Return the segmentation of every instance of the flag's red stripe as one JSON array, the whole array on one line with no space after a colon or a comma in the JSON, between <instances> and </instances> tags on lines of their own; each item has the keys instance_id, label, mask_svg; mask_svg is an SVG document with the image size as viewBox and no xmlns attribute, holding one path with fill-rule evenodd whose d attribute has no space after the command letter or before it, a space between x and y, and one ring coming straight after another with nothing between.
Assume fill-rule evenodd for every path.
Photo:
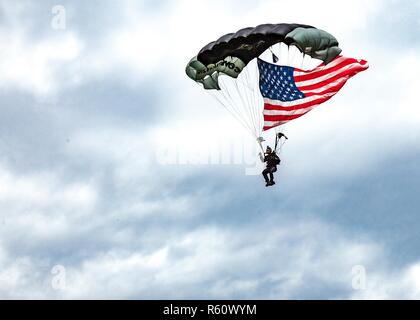
<instances>
[{"instance_id":1,"label":"flag's red stripe","mask_svg":"<svg viewBox=\"0 0 420 320\"><path fill-rule=\"evenodd\" d=\"M276 122L275 125L267 126L269 125L264 125L263 127L263 131L279 126L284 124L288 122L289 121L283 121L279 122Z\"/></svg>"},{"instance_id":2,"label":"flag's red stripe","mask_svg":"<svg viewBox=\"0 0 420 320\"><path fill-rule=\"evenodd\" d=\"M278 126L277 124L273 126L265 126L263 127L263 131L265 131L275 127Z\"/></svg>"},{"instance_id":3,"label":"flag's red stripe","mask_svg":"<svg viewBox=\"0 0 420 320\"><path fill-rule=\"evenodd\" d=\"M321 98L310 101L292 106L288 106L274 105L267 103L264 104L264 110L273 110L290 111L297 110L309 107L315 104L319 104L328 100L331 97L321 97Z\"/></svg>"},{"instance_id":4,"label":"flag's red stripe","mask_svg":"<svg viewBox=\"0 0 420 320\"><path fill-rule=\"evenodd\" d=\"M303 86L297 86L297 87L300 91L304 91L318 89L329 84L329 83L333 82L338 79L346 77L348 78L352 77L352 76L365 69L359 66L354 66L356 67L353 67L343 71L343 72L336 75L323 81L311 85Z\"/></svg>"},{"instance_id":5,"label":"flag's red stripe","mask_svg":"<svg viewBox=\"0 0 420 320\"><path fill-rule=\"evenodd\" d=\"M308 112L310 111L308 111L306 112L301 114L289 115L264 115L264 121L270 121L274 122L285 121L289 121L300 117Z\"/></svg>"},{"instance_id":6,"label":"flag's red stripe","mask_svg":"<svg viewBox=\"0 0 420 320\"><path fill-rule=\"evenodd\" d=\"M335 86L331 87L324 91L320 92L307 92L305 93L305 97L315 96L318 95L323 95L329 93L334 92L335 95L344 85L345 85L346 81L342 81L342 82Z\"/></svg>"},{"instance_id":7,"label":"flag's red stripe","mask_svg":"<svg viewBox=\"0 0 420 320\"><path fill-rule=\"evenodd\" d=\"M302 75L298 75L294 76L295 82L297 82L315 79L315 78L331 73L340 69L345 66L353 63L358 62L356 59L349 58L349 59L343 61L335 66L330 68L326 68L324 67L322 68L318 71L311 71L306 74Z\"/></svg>"}]
</instances>

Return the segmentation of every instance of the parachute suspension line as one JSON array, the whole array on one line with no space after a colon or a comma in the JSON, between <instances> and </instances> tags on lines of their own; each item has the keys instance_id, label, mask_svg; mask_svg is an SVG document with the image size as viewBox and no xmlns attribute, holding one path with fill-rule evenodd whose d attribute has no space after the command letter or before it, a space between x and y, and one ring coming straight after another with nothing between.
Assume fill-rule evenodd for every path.
<instances>
[{"instance_id":1,"label":"parachute suspension line","mask_svg":"<svg viewBox=\"0 0 420 320\"><path fill-rule=\"evenodd\" d=\"M277 147L278 151L276 151L276 153L281 154L282 152L283 147L286 141L287 140L280 140L280 146Z\"/></svg>"},{"instance_id":2,"label":"parachute suspension line","mask_svg":"<svg viewBox=\"0 0 420 320\"><path fill-rule=\"evenodd\" d=\"M262 99L259 89L259 73L257 61L255 58L250 64L246 71L246 76L248 80L248 82L254 86L252 92L254 111L258 129L258 135L261 135L262 131L262 112L261 97Z\"/></svg>"},{"instance_id":3,"label":"parachute suspension line","mask_svg":"<svg viewBox=\"0 0 420 320\"><path fill-rule=\"evenodd\" d=\"M255 61L253 68L252 69L254 73L254 77L258 80L257 82L254 82L254 86L256 86L255 90L253 92L255 103L257 115L257 117L259 124L259 130L260 134L262 133L264 121L263 116L263 109L264 109L263 105L264 105L262 96L259 90L260 89L259 84L259 79L260 74L259 73L258 65Z\"/></svg>"},{"instance_id":4,"label":"parachute suspension line","mask_svg":"<svg viewBox=\"0 0 420 320\"><path fill-rule=\"evenodd\" d=\"M254 70L256 69L256 61L254 60L248 64L248 66L244 71L246 72L243 72L247 83L254 86L254 88L249 92L252 103L251 104L250 103L253 120L255 124L257 137L261 135L262 130L261 123L261 115L260 113L261 109L260 102L257 98L256 94L256 90L255 86L260 82L255 82L255 78L256 79L259 79L259 75L258 72L253 74L256 76L250 75L251 69ZM251 81L251 79L254 79L254 81Z\"/></svg>"},{"instance_id":5,"label":"parachute suspension line","mask_svg":"<svg viewBox=\"0 0 420 320\"><path fill-rule=\"evenodd\" d=\"M251 131L249 132L253 135L252 129L249 127L244 119L241 118L240 113L238 113L234 107L234 102L232 105L232 103L227 97L223 91L224 90L218 90L216 93L212 90L205 90L208 92L232 115L243 127L246 131Z\"/></svg>"},{"instance_id":6,"label":"parachute suspension line","mask_svg":"<svg viewBox=\"0 0 420 320\"><path fill-rule=\"evenodd\" d=\"M279 59L275 53L274 54L273 50L271 45L269 48L269 52L270 51L272 55L272 60L274 61L272 61L274 64L278 62L279 60Z\"/></svg>"},{"instance_id":7,"label":"parachute suspension line","mask_svg":"<svg viewBox=\"0 0 420 320\"><path fill-rule=\"evenodd\" d=\"M250 110L252 121L254 125L256 137L257 137L261 134L260 129L258 115L258 110L257 112L258 105L257 105L254 97L255 93L253 89L249 90L247 90L246 99L247 97L249 108L250 106ZM248 65L248 66L245 70L244 74L245 80L248 84L252 84L249 77L249 70L251 67L251 65Z\"/></svg>"},{"instance_id":8,"label":"parachute suspension line","mask_svg":"<svg viewBox=\"0 0 420 320\"><path fill-rule=\"evenodd\" d=\"M296 51L295 47L296 49L296 47L292 45L288 47L289 53L291 49L292 52L291 61L288 59L288 64L289 66L293 66L295 58ZM293 47L292 48L292 49L289 48Z\"/></svg>"},{"instance_id":9,"label":"parachute suspension line","mask_svg":"<svg viewBox=\"0 0 420 320\"><path fill-rule=\"evenodd\" d=\"M252 121L250 121L250 118L248 114L248 116L243 112L249 113L248 110L247 106L243 99L242 95L236 81L233 81L235 85L236 89L236 92L235 90L229 91L231 90L226 90L227 94L232 102L232 106L236 112L243 120L244 121L251 132L254 137L256 135L255 130L253 127ZM233 97L233 93L236 93L237 96L235 98ZM237 103L240 99L241 103ZM239 95L239 100L238 97Z\"/></svg>"},{"instance_id":10,"label":"parachute suspension line","mask_svg":"<svg viewBox=\"0 0 420 320\"><path fill-rule=\"evenodd\" d=\"M219 101L219 102L235 119L247 130L249 130L241 118L233 112L232 108L229 101L226 98L223 94L221 94L221 98L218 94L219 92L218 93L211 91L213 90L208 90L209 94ZM223 96L223 100L222 98Z\"/></svg>"},{"instance_id":11,"label":"parachute suspension line","mask_svg":"<svg viewBox=\"0 0 420 320\"><path fill-rule=\"evenodd\" d=\"M257 129L254 121L253 118L252 109L251 111L252 106L249 102L245 102L245 100L242 93L242 90L239 88L240 86L237 81L234 81L237 91L238 96L239 95L243 108L246 112L248 115L249 121L253 128L256 136L258 135ZM245 89L244 91L245 95L247 93Z\"/></svg>"},{"instance_id":12,"label":"parachute suspension line","mask_svg":"<svg viewBox=\"0 0 420 320\"><path fill-rule=\"evenodd\" d=\"M226 84L223 82L219 81L219 84L222 85L221 88L221 90L219 91L221 94L225 99L225 100L229 102L229 107L230 107L232 112L234 112L237 116L237 117L241 119L243 123L245 123L248 128L250 129L246 121L246 120L237 109L236 106L234 99L233 99L229 93L229 91Z\"/></svg>"},{"instance_id":13,"label":"parachute suspension line","mask_svg":"<svg viewBox=\"0 0 420 320\"><path fill-rule=\"evenodd\" d=\"M235 113L238 119L239 118L240 118L247 129L248 130L249 130L253 137L254 135L255 137L255 133L252 127L251 127L241 111L235 102L230 93L230 90L227 88L228 84L223 81L219 81L219 82L222 86L221 90L220 91L225 99L231 103L229 105L232 110L231 111Z\"/></svg>"},{"instance_id":14,"label":"parachute suspension line","mask_svg":"<svg viewBox=\"0 0 420 320\"><path fill-rule=\"evenodd\" d=\"M254 136L254 135L251 128L237 115L233 111L231 106L227 99L225 98L226 101L224 102L216 93L211 90L208 90L208 91L215 99L219 101L219 102L223 107L225 109L240 123L243 128Z\"/></svg>"},{"instance_id":15,"label":"parachute suspension line","mask_svg":"<svg viewBox=\"0 0 420 320\"><path fill-rule=\"evenodd\" d=\"M306 53L302 52L302 60L301 64L300 69L303 70L303 68L305 60L305 54Z\"/></svg>"},{"instance_id":16,"label":"parachute suspension line","mask_svg":"<svg viewBox=\"0 0 420 320\"><path fill-rule=\"evenodd\" d=\"M252 90L247 90L246 93L246 98L248 102L249 110L251 114L252 121L254 125L255 131L255 135L258 137L260 133L259 125L258 123L258 119L256 116L256 108L255 101L253 98L254 91ZM244 74L246 80L249 84L248 74L248 72L247 70Z\"/></svg>"},{"instance_id":17,"label":"parachute suspension line","mask_svg":"<svg viewBox=\"0 0 420 320\"><path fill-rule=\"evenodd\" d=\"M235 112L244 122L245 124L246 122L248 127L252 132L252 130L246 120L246 119L240 111L242 110L240 110L235 102L235 100L230 93L229 86L227 83L224 82L222 83L224 88L222 88L221 92L226 99L231 102L231 107Z\"/></svg>"},{"instance_id":18,"label":"parachute suspension line","mask_svg":"<svg viewBox=\"0 0 420 320\"><path fill-rule=\"evenodd\" d=\"M288 47L287 64L288 66L293 65L293 61L295 60L295 51L293 50L293 46L291 45L289 46Z\"/></svg>"}]
</instances>

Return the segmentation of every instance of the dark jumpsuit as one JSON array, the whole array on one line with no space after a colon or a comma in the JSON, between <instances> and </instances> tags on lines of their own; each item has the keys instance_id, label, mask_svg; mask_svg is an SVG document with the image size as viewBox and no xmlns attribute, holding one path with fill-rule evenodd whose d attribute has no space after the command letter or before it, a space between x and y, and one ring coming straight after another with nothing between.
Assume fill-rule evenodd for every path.
<instances>
[{"instance_id":1,"label":"dark jumpsuit","mask_svg":"<svg viewBox=\"0 0 420 320\"><path fill-rule=\"evenodd\" d=\"M277 164L280 159L279 158L274 151L264 157L264 162L268 163L267 164L266 169L263 170L262 173L266 182L273 182L273 178L274 179L273 173L277 171ZM267 177L270 176L270 179Z\"/></svg>"}]
</instances>

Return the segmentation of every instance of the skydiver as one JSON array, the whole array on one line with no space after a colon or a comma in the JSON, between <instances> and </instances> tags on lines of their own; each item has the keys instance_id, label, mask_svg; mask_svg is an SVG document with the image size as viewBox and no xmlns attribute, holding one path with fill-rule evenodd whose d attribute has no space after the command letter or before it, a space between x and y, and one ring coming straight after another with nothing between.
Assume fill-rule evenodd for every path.
<instances>
[{"instance_id":1,"label":"skydiver","mask_svg":"<svg viewBox=\"0 0 420 320\"><path fill-rule=\"evenodd\" d=\"M262 174L264 178L266 183L266 187L271 186L275 184L274 180L274 176L273 173L277 171L277 165L279 165L281 160L280 159L277 155L275 151L274 151L268 146L267 145L266 151L263 158L262 153L259 153L260 158L262 162L267 162L266 169L262 170Z\"/></svg>"}]
</instances>

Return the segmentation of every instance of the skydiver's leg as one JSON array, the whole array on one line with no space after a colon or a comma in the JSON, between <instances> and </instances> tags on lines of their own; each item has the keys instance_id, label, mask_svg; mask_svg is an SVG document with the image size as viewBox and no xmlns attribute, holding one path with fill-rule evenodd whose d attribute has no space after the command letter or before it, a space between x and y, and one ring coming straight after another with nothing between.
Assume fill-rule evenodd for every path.
<instances>
[{"instance_id":1,"label":"skydiver's leg","mask_svg":"<svg viewBox=\"0 0 420 320\"><path fill-rule=\"evenodd\" d=\"M262 173L263 176L267 184L269 181L268 175L269 173L269 169L267 168L263 170Z\"/></svg>"},{"instance_id":2,"label":"skydiver's leg","mask_svg":"<svg viewBox=\"0 0 420 320\"><path fill-rule=\"evenodd\" d=\"M275 183L274 181L274 177L273 173L277 171L277 168L276 167L272 167L272 169L271 167L269 171L270 179L270 183L274 184Z\"/></svg>"}]
</instances>

